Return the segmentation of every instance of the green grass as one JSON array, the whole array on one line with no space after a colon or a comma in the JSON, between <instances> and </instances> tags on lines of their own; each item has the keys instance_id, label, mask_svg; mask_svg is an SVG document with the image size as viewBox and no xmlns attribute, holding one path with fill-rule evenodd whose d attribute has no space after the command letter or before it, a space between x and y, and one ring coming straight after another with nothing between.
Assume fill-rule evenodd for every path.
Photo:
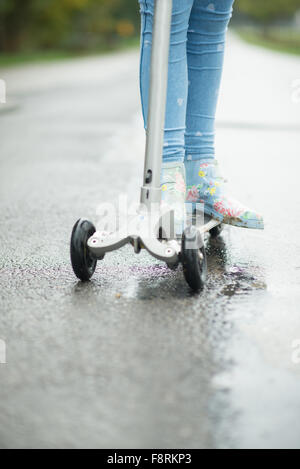
<instances>
[{"instance_id":1,"label":"green grass","mask_svg":"<svg viewBox=\"0 0 300 469\"><path fill-rule=\"evenodd\" d=\"M42 52L38 51L36 52L25 52L10 54L0 54L0 66L10 66L19 65L27 63L44 62L55 60L59 60L79 56L75 53L70 53L62 51L48 51Z\"/></svg>"},{"instance_id":2,"label":"green grass","mask_svg":"<svg viewBox=\"0 0 300 469\"><path fill-rule=\"evenodd\" d=\"M270 28L264 34L262 30L251 28L236 28L235 30L240 37L244 40L252 44L271 49L277 51L293 54L300 55L300 32L294 30L274 28Z\"/></svg>"},{"instance_id":3,"label":"green grass","mask_svg":"<svg viewBox=\"0 0 300 469\"><path fill-rule=\"evenodd\" d=\"M52 50L40 51L30 51L11 54L0 54L0 67L7 67L25 64L39 63L62 60L73 58L83 57L106 53L138 47L139 41L139 37L133 37L121 41L121 42L108 46L107 45L93 49L85 51Z\"/></svg>"}]
</instances>

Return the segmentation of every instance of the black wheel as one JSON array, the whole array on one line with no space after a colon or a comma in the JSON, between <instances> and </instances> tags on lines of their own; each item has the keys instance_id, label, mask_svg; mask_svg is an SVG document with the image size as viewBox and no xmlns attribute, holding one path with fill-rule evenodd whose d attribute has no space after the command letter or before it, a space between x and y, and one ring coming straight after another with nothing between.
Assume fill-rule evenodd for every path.
<instances>
[{"instance_id":1,"label":"black wheel","mask_svg":"<svg viewBox=\"0 0 300 469\"><path fill-rule=\"evenodd\" d=\"M195 291L201 291L205 284L207 272L207 266L206 253L201 235L195 226L190 226L184 231L182 239L182 250L181 254L184 274L186 280L189 286Z\"/></svg>"},{"instance_id":2,"label":"black wheel","mask_svg":"<svg viewBox=\"0 0 300 469\"><path fill-rule=\"evenodd\" d=\"M94 225L90 222L84 219L79 219L76 223L73 229L71 239L70 249L71 261L74 273L79 279L83 281L87 281L91 278L95 271L97 263L97 261L91 254L88 248L87 243L88 239L96 232Z\"/></svg>"},{"instance_id":3,"label":"black wheel","mask_svg":"<svg viewBox=\"0 0 300 469\"><path fill-rule=\"evenodd\" d=\"M211 229L209 233L212 238L216 238L220 235L223 230L223 226L224 225L220 224Z\"/></svg>"}]
</instances>

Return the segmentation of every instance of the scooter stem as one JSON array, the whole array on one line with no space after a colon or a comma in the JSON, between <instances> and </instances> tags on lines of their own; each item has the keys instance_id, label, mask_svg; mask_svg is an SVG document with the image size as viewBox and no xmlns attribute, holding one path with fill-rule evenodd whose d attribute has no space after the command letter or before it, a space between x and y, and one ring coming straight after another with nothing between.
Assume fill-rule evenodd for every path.
<instances>
[{"instance_id":1,"label":"scooter stem","mask_svg":"<svg viewBox=\"0 0 300 469\"><path fill-rule=\"evenodd\" d=\"M141 203L149 209L152 203L161 203L161 172L165 121L168 79L168 69L170 41L172 10L173 0L156 0L155 5L152 48L151 59L151 70L148 110L148 123L146 133L146 145L144 175L144 183L141 192Z\"/></svg>"}]
</instances>

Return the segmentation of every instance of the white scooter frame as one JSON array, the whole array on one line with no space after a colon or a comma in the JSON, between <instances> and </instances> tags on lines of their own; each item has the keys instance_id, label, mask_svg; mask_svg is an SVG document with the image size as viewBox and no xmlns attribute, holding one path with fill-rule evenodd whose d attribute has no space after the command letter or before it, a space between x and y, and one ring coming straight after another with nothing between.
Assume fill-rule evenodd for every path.
<instances>
[{"instance_id":1,"label":"white scooter frame","mask_svg":"<svg viewBox=\"0 0 300 469\"><path fill-rule=\"evenodd\" d=\"M220 222L211 219L196 228L191 222L186 229L180 241L174 235L174 227L170 226L174 217L172 209L165 209L163 215L161 209L161 174L167 91L171 24L173 0L156 0L154 17L150 80L148 123L147 130L143 187L141 189L140 206L135 214L126 224L126 230L123 226L113 233L101 231L96 231L93 225L86 220L80 218L74 227L71 240L71 257L74 273L82 280L89 280L95 271L97 260L103 259L106 253L116 250L128 243L132 244L135 252L139 253L141 249L145 249L155 258L165 262L172 268L182 262L185 278L192 289L201 290L204 284L206 276L206 258L202 238L203 234L211 230L219 230ZM160 239L159 233L169 233L164 239Z\"/></svg>"}]
</instances>

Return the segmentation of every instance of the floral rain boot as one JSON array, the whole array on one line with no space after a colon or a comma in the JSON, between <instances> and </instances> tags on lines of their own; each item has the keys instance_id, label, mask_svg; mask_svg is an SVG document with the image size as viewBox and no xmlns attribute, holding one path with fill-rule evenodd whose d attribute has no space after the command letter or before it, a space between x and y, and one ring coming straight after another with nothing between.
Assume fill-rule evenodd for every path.
<instances>
[{"instance_id":1,"label":"floral rain boot","mask_svg":"<svg viewBox=\"0 0 300 469\"><path fill-rule=\"evenodd\" d=\"M217 161L211 160L206 162L201 160L197 161L186 161L185 165L186 169L187 191L187 196L186 201L195 205L196 209L196 203L204 203L204 213L224 223L240 227L255 229L264 229L264 224L262 216L256 212L246 207L239 202L228 195L225 186L225 180L220 176Z\"/></svg>"},{"instance_id":2,"label":"floral rain boot","mask_svg":"<svg viewBox=\"0 0 300 469\"><path fill-rule=\"evenodd\" d=\"M162 194L162 205L168 206L174 210L174 225L176 237L181 237L184 228L185 218L185 203L186 193L185 170L184 162L166 162L162 164L161 184Z\"/></svg>"}]
</instances>

